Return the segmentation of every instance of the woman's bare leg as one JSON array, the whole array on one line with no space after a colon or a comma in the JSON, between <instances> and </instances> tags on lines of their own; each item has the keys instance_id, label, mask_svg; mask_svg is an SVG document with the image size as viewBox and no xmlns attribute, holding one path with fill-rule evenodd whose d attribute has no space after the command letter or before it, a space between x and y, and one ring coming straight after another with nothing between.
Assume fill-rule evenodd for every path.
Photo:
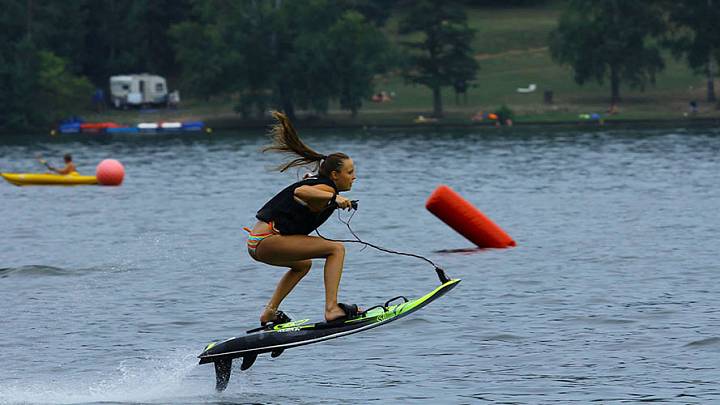
<instances>
[{"instance_id":1,"label":"woman's bare leg","mask_svg":"<svg viewBox=\"0 0 720 405\"><path fill-rule=\"evenodd\" d=\"M325 258L324 279L326 293L325 314L325 319L329 321L344 316L344 312L337 304L337 296L344 263L345 249L342 243L329 241L316 237L301 235L277 235L267 238L258 244L255 254L257 260L268 264L287 267L287 263L298 262L314 258ZM276 291L280 290L285 291L285 296L297 284L281 280ZM278 296L282 295L281 291Z\"/></svg>"},{"instance_id":2,"label":"woman's bare leg","mask_svg":"<svg viewBox=\"0 0 720 405\"><path fill-rule=\"evenodd\" d=\"M270 300L264 309L259 321L262 323L271 322L275 317L275 313L279 307L280 304L289 293L309 271L312 265L312 261L308 259L282 266L283 267L291 267L283 276L278 283L274 292Z\"/></svg>"},{"instance_id":3,"label":"woman's bare leg","mask_svg":"<svg viewBox=\"0 0 720 405\"><path fill-rule=\"evenodd\" d=\"M326 258L324 269L325 299L325 319L328 321L342 317L346 314L338 305L338 299L337 299L344 261L345 253L344 245L339 243L334 246L334 253Z\"/></svg>"}]
</instances>

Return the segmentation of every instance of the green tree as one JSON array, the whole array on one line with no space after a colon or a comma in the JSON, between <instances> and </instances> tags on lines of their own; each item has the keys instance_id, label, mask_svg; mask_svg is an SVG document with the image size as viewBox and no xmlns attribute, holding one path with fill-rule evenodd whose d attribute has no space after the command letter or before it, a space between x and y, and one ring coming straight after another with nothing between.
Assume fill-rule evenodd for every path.
<instances>
[{"instance_id":1,"label":"green tree","mask_svg":"<svg viewBox=\"0 0 720 405\"><path fill-rule=\"evenodd\" d=\"M261 116L270 102L274 78L278 70L274 44L277 36L274 31L276 11L274 1L254 1L236 2L214 1L196 1L193 7L193 20L180 23L171 28L170 33L176 52L176 57L182 66L183 78L186 87L195 94L207 97L220 94L237 95L238 103L234 109L246 116L254 110Z\"/></svg>"},{"instance_id":2,"label":"green tree","mask_svg":"<svg viewBox=\"0 0 720 405\"><path fill-rule=\"evenodd\" d=\"M3 4L3 10L0 14L0 61L0 128L5 129L26 127L31 119L26 113L31 110L31 96L24 88L32 88L33 80L35 47L30 38L30 17L25 2L20 0L8 1Z\"/></svg>"},{"instance_id":3,"label":"green tree","mask_svg":"<svg viewBox=\"0 0 720 405\"><path fill-rule=\"evenodd\" d=\"M400 21L399 30L401 34L412 35L411 39L403 41L403 45L408 49L408 64L404 73L405 78L411 82L429 87L433 94L433 117L443 117L441 89L445 87L452 87L456 89L465 89L470 81L474 80L479 66L473 57L471 45L475 32L468 26L466 13L461 5L455 2L439 2L428 0L420 0L409 6L405 15Z\"/></svg>"},{"instance_id":4,"label":"green tree","mask_svg":"<svg viewBox=\"0 0 720 405\"><path fill-rule=\"evenodd\" d=\"M679 0L668 3L669 14L671 26L670 34L665 42L676 57L686 59L689 66L697 73L705 74L707 78L707 102L716 102L714 82L720 57L720 11L720 0Z\"/></svg>"},{"instance_id":5,"label":"green tree","mask_svg":"<svg viewBox=\"0 0 720 405\"><path fill-rule=\"evenodd\" d=\"M0 76L0 120L3 130L36 129L40 126L48 126L59 119L75 113L79 109L86 106L93 87L86 78L75 75L67 69L67 62L49 51L37 49L29 39L25 38L14 46L12 63L3 64L3 70Z\"/></svg>"},{"instance_id":6,"label":"green tree","mask_svg":"<svg viewBox=\"0 0 720 405\"><path fill-rule=\"evenodd\" d=\"M90 86L87 80L74 74L69 67L67 60L57 55L47 48L52 46L52 27L56 9L50 8L37 8L33 1L7 0L0 18L0 25L4 26L0 33L0 129L7 130L34 129L51 123L89 100Z\"/></svg>"},{"instance_id":7,"label":"green tree","mask_svg":"<svg viewBox=\"0 0 720 405\"><path fill-rule=\"evenodd\" d=\"M36 48L31 40L26 36L20 38L17 42L10 44L4 43L0 60L0 125L3 130L9 130L26 129L43 119L42 112L34 108L35 89L37 85L37 72L39 68L39 61Z\"/></svg>"},{"instance_id":8,"label":"green tree","mask_svg":"<svg viewBox=\"0 0 720 405\"><path fill-rule=\"evenodd\" d=\"M294 56L285 65L288 69L281 73L281 78L291 78L288 82L295 103L302 108L309 108L319 113L326 112L331 101L338 100L341 108L350 111L354 117L362 105L362 101L369 98L373 92L373 76L384 72L391 63L392 55L390 45L383 33L371 24L359 13L340 4L325 0L313 0L301 5L298 1L284 9L285 26L292 27L285 34L281 54ZM278 88L279 101L283 102L283 88Z\"/></svg>"},{"instance_id":9,"label":"green tree","mask_svg":"<svg viewBox=\"0 0 720 405\"><path fill-rule=\"evenodd\" d=\"M87 28L91 23L88 19L88 0L68 0L61 2L51 2L29 1L25 4L32 9L28 11L31 15L31 39L38 48L48 50L65 61L66 69L77 74L82 74L83 70L82 63L86 56L85 51L85 45L87 34Z\"/></svg>"},{"instance_id":10,"label":"green tree","mask_svg":"<svg viewBox=\"0 0 720 405\"><path fill-rule=\"evenodd\" d=\"M541 6L545 3L549 3L549 0L462 0L461 2L469 6L478 7L520 7L537 6Z\"/></svg>"},{"instance_id":11,"label":"green tree","mask_svg":"<svg viewBox=\"0 0 720 405\"><path fill-rule=\"evenodd\" d=\"M633 1L615 0L600 1L588 0L570 0L560 19L558 27L550 33L550 49L552 57L555 61L572 67L575 81L581 85L591 80L595 80L601 84L609 77L611 89L611 103L620 102L620 84L626 81L630 86L642 89L649 83L654 83L656 74L665 67L658 47L652 38L660 35L665 27L662 10L657 3L649 0L637 0Z\"/></svg>"},{"instance_id":12,"label":"green tree","mask_svg":"<svg viewBox=\"0 0 720 405\"><path fill-rule=\"evenodd\" d=\"M75 114L77 110L87 106L89 99L88 95L92 94L93 86L87 78L75 75L70 71L66 60L48 51L39 51L37 55L39 64L37 87L35 91L35 98L33 109L45 112L45 115L53 121Z\"/></svg>"},{"instance_id":13,"label":"green tree","mask_svg":"<svg viewBox=\"0 0 720 405\"><path fill-rule=\"evenodd\" d=\"M126 50L135 57L133 69L137 72L144 71L169 76L177 74L176 62L174 58L174 52L168 37L168 31L172 25L187 20L190 8L187 0L133 0L125 18L125 31L122 36L127 42Z\"/></svg>"},{"instance_id":14,"label":"green tree","mask_svg":"<svg viewBox=\"0 0 720 405\"><path fill-rule=\"evenodd\" d=\"M179 68L169 36L170 27L181 22L190 21L190 0L86 0L86 15L84 23L86 28L85 41L85 52L81 55L82 71L97 85L106 86L110 75L146 72L158 74L172 78L179 74Z\"/></svg>"},{"instance_id":15,"label":"green tree","mask_svg":"<svg viewBox=\"0 0 720 405\"><path fill-rule=\"evenodd\" d=\"M197 23L181 23L171 28L171 36L175 42L176 54L186 76L193 80L193 88L211 94L223 93L238 95L236 110L246 115L256 112L263 115L269 104L281 109L293 119L296 108L310 109L323 114L333 100L338 100L342 108L356 114L362 103L372 92L372 77L386 68L389 58L389 44L381 32L361 15L340 2L325 0L294 1L258 0L239 2L212 1L195 3L193 10Z\"/></svg>"},{"instance_id":16,"label":"green tree","mask_svg":"<svg viewBox=\"0 0 720 405\"><path fill-rule=\"evenodd\" d=\"M132 53L133 48L130 38L122 34L127 33L128 27L126 21L132 3L128 1L116 0L93 0L88 3L87 31L85 48L86 52L82 55L82 70L96 85L103 86L107 85L110 75L132 73L139 72L134 68L135 57Z\"/></svg>"},{"instance_id":17,"label":"green tree","mask_svg":"<svg viewBox=\"0 0 720 405\"><path fill-rule=\"evenodd\" d=\"M327 36L330 40L328 52L333 69L333 95L339 99L340 107L351 112L352 116L356 116L364 100L369 99L373 92L372 80L376 74L383 73L393 64L393 53L389 43L384 35L380 31L368 28L365 18L359 13L352 11L347 11L327 30Z\"/></svg>"},{"instance_id":18,"label":"green tree","mask_svg":"<svg viewBox=\"0 0 720 405\"><path fill-rule=\"evenodd\" d=\"M337 82L339 64L334 58L332 44L340 39L330 37L327 32L340 19L345 8L339 3L326 0L311 0L304 2L286 2L278 11L276 28L277 40L274 44L275 56L278 66L273 93L275 103L283 109L290 118L294 117L296 108L313 110L317 113L324 113L328 108L331 101L337 94L339 86Z\"/></svg>"},{"instance_id":19,"label":"green tree","mask_svg":"<svg viewBox=\"0 0 720 405\"><path fill-rule=\"evenodd\" d=\"M182 82L185 88L193 94L207 99L212 95L225 92L232 93L237 87L233 81L233 76L227 72L234 70L233 62L235 51L225 40L224 27L218 20L229 13L227 7L232 7L233 3L207 2L196 2L193 8L196 18L192 20L182 22L171 27L169 33L175 52L175 56L181 67Z\"/></svg>"},{"instance_id":20,"label":"green tree","mask_svg":"<svg viewBox=\"0 0 720 405\"><path fill-rule=\"evenodd\" d=\"M390 17L397 2L396 0L335 0L348 10L353 10L358 12L364 16L366 20L380 27L384 26Z\"/></svg>"}]
</instances>

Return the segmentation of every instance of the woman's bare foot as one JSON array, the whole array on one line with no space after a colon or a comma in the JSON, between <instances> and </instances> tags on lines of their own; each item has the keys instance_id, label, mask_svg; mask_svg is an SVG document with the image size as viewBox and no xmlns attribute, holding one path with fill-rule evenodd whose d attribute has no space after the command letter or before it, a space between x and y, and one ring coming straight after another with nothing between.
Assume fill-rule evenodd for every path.
<instances>
[{"instance_id":1,"label":"woman's bare foot","mask_svg":"<svg viewBox=\"0 0 720 405\"><path fill-rule=\"evenodd\" d=\"M327 322L344 317L345 316L345 312L337 305L333 306L330 310L326 309L325 314L325 318Z\"/></svg>"},{"instance_id":2,"label":"woman's bare foot","mask_svg":"<svg viewBox=\"0 0 720 405\"><path fill-rule=\"evenodd\" d=\"M274 321L276 318L276 310L271 308L266 307L263 311L260 317L260 321L261 325Z\"/></svg>"},{"instance_id":3,"label":"woman's bare foot","mask_svg":"<svg viewBox=\"0 0 720 405\"><path fill-rule=\"evenodd\" d=\"M325 316L326 322L328 322L345 317L346 315L345 311L338 305L336 305L328 310L327 307L325 311ZM365 311L358 307L358 315Z\"/></svg>"}]
</instances>

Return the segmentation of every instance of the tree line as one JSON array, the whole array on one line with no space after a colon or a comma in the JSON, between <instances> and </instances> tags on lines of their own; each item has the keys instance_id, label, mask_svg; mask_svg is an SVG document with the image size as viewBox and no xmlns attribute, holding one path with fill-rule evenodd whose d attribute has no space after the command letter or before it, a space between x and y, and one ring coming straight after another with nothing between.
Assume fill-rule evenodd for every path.
<instances>
[{"instance_id":1,"label":"tree line","mask_svg":"<svg viewBox=\"0 0 720 405\"><path fill-rule=\"evenodd\" d=\"M58 1L4 0L0 36L0 129L36 128L73 114L86 103L94 88L105 88L111 75L144 72L158 73L180 83L184 91L202 99L217 95L233 95L237 112L247 116L261 116L269 108L280 108L292 117L298 109L325 113L333 102L354 116L374 92L373 80L377 75L398 71L407 82L427 87L433 95L433 115L443 116L442 88L450 88L460 95L468 91L480 68L471 49L476 33L469 25L466 11L470 7L507 7L527 5L530 1L466 0L462 1L402 0L70 0ZM558 24L548 39L551 55L557 63L569 65L577 83L609 81L612 102L620 101L620 84L642 88L655 82L655 75L665 67L660 49L669 49L676 58L684 58L692 69L708 78L708 99L715 100L713 79L716 75L720 40L720 8L712 4L720 0L567 0ZM388 23L391 17L397 21L392 30Z\"/></svg>"}]
</instances>

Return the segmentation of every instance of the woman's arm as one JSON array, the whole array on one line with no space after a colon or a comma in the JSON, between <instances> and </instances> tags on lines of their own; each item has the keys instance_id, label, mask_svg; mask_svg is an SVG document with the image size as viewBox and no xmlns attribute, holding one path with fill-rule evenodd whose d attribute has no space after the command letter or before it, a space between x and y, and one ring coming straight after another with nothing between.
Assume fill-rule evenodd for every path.
<instances>
[{"instance_id":1,"label":"woman's arm","mask_svg":"<svg viewBox=\"0 0 720 405\"><path fill-rule=\"evenodd\" d=\"M319 211L325 208L329 203L331 198L335 195L335 201L340 208L349 208L351 205L350 200L339 195L336 195L332 187L324 184L312 185L314 186L306 185L301 186L295 189L294 194L295 198L301 200L309 206L312 211Z\"/></svg>"}]
</instances>

